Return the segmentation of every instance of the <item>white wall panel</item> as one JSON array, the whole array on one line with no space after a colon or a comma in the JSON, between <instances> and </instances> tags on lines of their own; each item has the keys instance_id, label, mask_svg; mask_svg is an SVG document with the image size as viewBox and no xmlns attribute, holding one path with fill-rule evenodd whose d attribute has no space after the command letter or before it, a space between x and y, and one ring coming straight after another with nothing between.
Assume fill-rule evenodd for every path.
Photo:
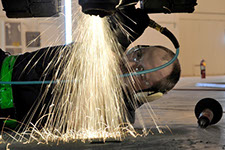
<instances>
[{"instance_id":1,"label":"white wall panel","mask_svg":"<svg viewBox=\"0 0 225 150\"><path fill-rule=\"evenodd\" d=\"M197 8L197 12L206 12L221 13L225 13L225 1L223 0L197 0L198 5Z\"/></svg>"},{"instance_id":2,"label":"white wall panel","mask_svg":"<svg viewBox=\"0 0 225 150\"><path fill-rule=\"evenodd\" d=\"M180 59L182 66L183 70L182 74L185 75L199 75L199 66L198 66L201 60L201 59L205 59L207 64L207 74L210 75L214 75L225 74L225 46L224 39L225 21L207 21L186 19L182 20L181 18L180 25L180 42L182 46Z\"/></svg>"}]
</instances>

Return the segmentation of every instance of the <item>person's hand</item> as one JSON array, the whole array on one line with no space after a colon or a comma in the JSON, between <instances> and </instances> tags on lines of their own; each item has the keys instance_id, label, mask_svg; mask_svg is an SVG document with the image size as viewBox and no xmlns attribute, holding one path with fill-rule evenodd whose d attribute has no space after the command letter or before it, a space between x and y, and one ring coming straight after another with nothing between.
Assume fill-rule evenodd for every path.
<instances>
[{"instance_id":1,"label":"person's hand","mask_svg":"<svg viewBox=\"0 0 225 150\"><path fill-rule=\"evenodd\" d=\"M133 6L129 6L117 10L116 13L109 17L109 22L112 29L119 42L122 46L122 47L126 49L129 45L143 34L144 30L148 27L150 19L149 18L146 12L143 11L145 10L137 9Z\"/></svg>"}]
</instances>

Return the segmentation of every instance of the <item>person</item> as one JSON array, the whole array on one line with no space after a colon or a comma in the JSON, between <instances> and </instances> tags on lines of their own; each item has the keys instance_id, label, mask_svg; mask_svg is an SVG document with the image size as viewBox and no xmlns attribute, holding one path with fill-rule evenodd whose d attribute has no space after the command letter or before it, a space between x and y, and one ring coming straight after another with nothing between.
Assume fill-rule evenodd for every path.
<instances>
[{"instance_id":1,"label":"person","mask_svg":"<svg viewBox=\"0 0 225 150\"><path fill-rule=\"evenodd\" d=\"M123 70L130 67L130 71L125 71L122 73L135 71L136 72L155 68L164 64L171 60L174 56L175 55L172 51L165 47L161 46L137 46L127 51L126 55L128 62L126 68L123 67ZM136 77L134 77L134 83L132 83L133 87L135 90L135 92L142 91L157 91L163 93L163 94L172 89L178 81L180 76L181 68L180 70L180 65L178 59L176 59L176 61L171 65L167 67L157 71L150 73L140 75ZM127 83L130 78L129 79L124 81Z\"/></svg>"},{"instance_id":2,"label":"person","mask_svg":"<svg viewBox=\"0 0 225 150\"><path fill-rule=\"evenodd\" d=\"M128 109L128 116L131 123L134 123L135 119L135 110L143 104L147 102L153 101L159 98L164 94L165 94L173 88L179 80L181 71L180 63L177 58L171 65L167 67L157 71L149 73L136 76L130 77L125 78L125 84L127 85L129 93L127 97L133 99L139 95L139 98L135 101L130 101L126 98L125 102ZM123 73L132 72L136 72L155 68L164 64L171 60L175 55L172 51L165 47L161 46L136 46L128 51L124 59L127 61L126 66L121 68Z\"/></svg>"},{"instance_id":3,"label":"person","mask_svg":"<svg viewBox=\"0 0 225 150\"><path fill-rule=\"evenodd\" d=\"M58 68L51 68L51 71L47 72L45 71L50 66L49 64L52 60L69 52L71 48L71 45L64 45L60 46L56 46L44 48L31 53L27 53L16 56L10 56L0 49L1 78L7 76L7 70L12 72L8 80L11 81L36 81L51 80ZM46 85L37 84L35 85L14 85L7 87L0 85L1 90L0 97L0 117L7 117L14 118L18 121L24 121L28 114L32 112L31 108L37 104L37 99L39 99L43 93ZM179 79L180 73L180 69L178 59L169 67L156 72L145 74L140 76L128 77L125 78L125 83L128 90L128 95L124 96L124 100L129 111L133 120L135 110L127 99L134 99L134 94L142 92L149 91L165 93L173 88ZM118 38L118 41L124 49L132 42L140 36L148 26L146 22L143 26L140 17L145 18L147 23L149 17L143 12L137 14L133 12L140 12L140 10L128 7L130 8L117 11L114 15L110 17L109 21L111 21L112 29ZM158 65L160 65L174 56L173 52L166 48L158 46L151 46L138 49L139 50L131 50L127 52L124 58L125 61L121 67L122 73L127 73L128 71L127 67L134 71L153 68ZM48 105L52 97L51 93L52 87L51 85L49 91L44 100L33 115L31 122L35 123L40 118L39 113L43 110L42 106ZM126 28L125 24L130 27L126 29L127 33L121 30L121 27L118 27L114 18L118 18L122 26ZM9 106L2 97L5 97L4 93L11 93L11 97L7 100L11 102ZM129 19L133 19L137 22L135 23ZM140 102L138 106L142 105L144 103ZM6 74L3 73L6 67ZM61 51L64 51L62 55ZM135 83L131 82L135 81Z\"/></svg>"}]
</instances>

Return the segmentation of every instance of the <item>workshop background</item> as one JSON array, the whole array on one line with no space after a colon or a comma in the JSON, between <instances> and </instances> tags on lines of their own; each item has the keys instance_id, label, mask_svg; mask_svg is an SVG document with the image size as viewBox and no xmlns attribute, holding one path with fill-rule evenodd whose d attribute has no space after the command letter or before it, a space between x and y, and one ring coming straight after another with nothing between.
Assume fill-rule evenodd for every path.
<instances>
[{"instance_id":1,"label":"workshop background","mask_svg":"<svg viewBox=\"0 0 225 150\"><path fill-rule=\"evenodd\" d=\"M179 41L181 46L181 50L179 58L182 68L182 76L200 76L200 62L203 58L206 62L207 75L225 75L225 6L225 0L219 0L214 1L208 0L197 0L198 4L196 10L193 14L152 14L149 16L163 26L167 27L175 34ZM65 44L65 16L63 14L65 7L63 6L64 2L62 0L62 13L59 17L45 18L37 18L11 19L7 18L0 2L0 47L4 50L9 52L12 54L17 54L29 51L33 51L46 46L53 45ZM173 46L168 39L156 31L148 28L142 36L129 47L134 46L138 44L143 45L147 44L150 45L162 45L174 50Z\"/></svg>"}]
</instances>

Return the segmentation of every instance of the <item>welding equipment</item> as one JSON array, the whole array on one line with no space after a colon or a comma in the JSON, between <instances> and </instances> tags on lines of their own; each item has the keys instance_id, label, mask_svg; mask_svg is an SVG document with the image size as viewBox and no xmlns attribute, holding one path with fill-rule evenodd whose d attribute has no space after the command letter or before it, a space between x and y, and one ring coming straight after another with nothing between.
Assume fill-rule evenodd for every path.
<instances>
[{"instance_id":1,"label":"welding equipment","mask_svg":"<svg viewBox=\"0 0 225 150\"><path fill-rule=\"evenodd\" d=\"M112 14L116 11L116 7L119 3L119 0L79 0L79 5L83 6L82 7L82 12L84 12L86 14L93 15L97 15L95 16L99 15L101 17L107 16Z\"/></svg>"},{"instance_id":2,"label":"welding equipment","mask_svg":"<svg viewBox=\"0 0 225 150\"><path fill-rule=\"evenodd\" d=\"M192 13L195 9L193 7L197 5L196 0L140 0L141 9L145 10L146 13ZM136 0L129 0L131 1L125 0L79 0L79 4L81 5L82 9L83 12L90 15L98 15L102 17L113 14L113 12L115 12L117 8L119 9L131 5L136 5L138 1Z\"/></svg>"},{"instance_id":3,"label":"welding equipment","mask_svg":"<svg viewBox=\"0 0 225 150\"><path fill-rule=\"evenodd\" d=\"M195 107L195 115L198 120L198 123L199 127L204 128L205 128L210 125L216 124L222 117L223 113L223 109L220 103L214 99L212 98L204 98L197 103Z\"/></svg>"}]
</instances>

